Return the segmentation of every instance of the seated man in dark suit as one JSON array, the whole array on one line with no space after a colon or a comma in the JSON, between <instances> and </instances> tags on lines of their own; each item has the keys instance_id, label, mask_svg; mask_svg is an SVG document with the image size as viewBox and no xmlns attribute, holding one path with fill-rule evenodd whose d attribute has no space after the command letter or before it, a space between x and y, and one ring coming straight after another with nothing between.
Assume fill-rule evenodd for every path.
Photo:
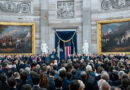
<instances>
[{"instance_id":1,"label":"seated man in dark suit","mask_svg":"<svg viewBox=\"0 0 130 90\"><path fill-rule=\"evenodd\" d=\"M21 89L22 90L31 90L31 85L27 84L26 84L22 86Z\"/></svg>"},{"instance_id":2,"label":"seated man in dark suit","mask_svg":"<svg viewBox=\"0 0 130 90\"><path fill-rule=\"evenodd\" d=\"M49 72L49 77L48 82L49 86L48 84L48 90L55 90L55 82L54 82L55 70L54 72L53 70Z\"/></svg>"},{"instance_id":3,"label":"seated man in dark suit","mask_svg":"<svg viewBox=\"0 0 130 90\"><path fill-rule=\"evenodd\" d=\"M4 74L0 74L0 90L8 90L8 86L6 82L6 75Z\"/></svg>"},{"instance_id":4,"label":"seated man in dark suit","mask_svg":"<svg viewBox=\"0 0 130 90\"><path fill-rule=\"evenodd\" d=\"M57 77L55 80L55 84L56 90L62 90L62 86L63 80L61 77Z\"/></svg>"},{"instance_id":5,"label":"seated man in dark suit","mask_svg":"<svg viewBox=\"0 0 130 90\"><path fill-rule=\"evenodd\" d=\"M70 90L80 90L80 83L79 85L78 80L73 80L70 85Z\"/></svg>"},{"instance_id":6,"label":"seated man in dark suit","mask_svg":"<svg viewBox=\"0 0 130 90\"><path fill-rule=\"evenodd\" d=\"M14 76L17 83L17 87L15 87L19 90L21 86L20 87L21 82L20 75L17 71L16 73L15 71Z\"/></svg>"},{"instance_id":7,"label":"seated man in dark suit","mask_svg":"<svg viewBox=\"0 0 130 90\"><path fill-rule=\"evenodd\" d=\"M22 87L20 86L27 84L27 75L28 75L26 71L24 71L20 73L20 78L21 76L20 80L21 78L20 85L18 82L18 89Z\"/></svg>"},{"instance_id":8,"label":"seated man in dark suit","mask_svg":"<svg viewBox=\"0 0 130 90\"><path fill-rule=\"evenodd\" d=\"M14 77L10 77L7 82L8 82L9 88L8 90L18 90L16 89L17 83Z\"/></svg>"},{"instance_id":9,"label":"seated man in dark suit","mask_svg":"<svg viewBox=\"0 0 130 90\"><path fill-rule=\"evenodd\" d=\"M41 89L39 85L40 77L40 75L35 72L32 72L31 76L32 80L33 86L32 90L44 90L46 89Z\"/></svg>"}]
</instances>

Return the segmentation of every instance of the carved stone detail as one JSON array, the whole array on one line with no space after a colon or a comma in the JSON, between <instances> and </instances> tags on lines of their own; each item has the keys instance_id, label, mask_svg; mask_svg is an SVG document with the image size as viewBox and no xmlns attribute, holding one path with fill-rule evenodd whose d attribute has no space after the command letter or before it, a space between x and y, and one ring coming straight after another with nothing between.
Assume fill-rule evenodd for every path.
<instances>
[{"instance_id":1,"label":"carved stone detail","mask_svg":"<svg viewBox=\"0 0 130 90\"><path fill-rule=\"evenodd\" d=\"M31 1L0 1L0 10L1 12L10 13L31 13Z\"/></svg>"},{"instance_id":2,"label":"carved stone detail","mask_svg":"<svg viewBox=\"0 0 130 90\"><path fill-rule=\"evenodd\" d=\"M58 1L57 4L57 17L60 18L64 19L65 17L65 19L68 18L73 18L74 16L74 2L72 1Z\"/></svg>"},{"instance_id":3,"label":"carved stone detail","mask_svg":"<svg viewBox=\"0 0 130 90\"><path fill-rule=\"evenodd\" d=\"M128 0L102 0L101 4L101 8L105 10L109 10L116 9L124 8L130 6L130 1Z\"/></svg>"}]
</instances>

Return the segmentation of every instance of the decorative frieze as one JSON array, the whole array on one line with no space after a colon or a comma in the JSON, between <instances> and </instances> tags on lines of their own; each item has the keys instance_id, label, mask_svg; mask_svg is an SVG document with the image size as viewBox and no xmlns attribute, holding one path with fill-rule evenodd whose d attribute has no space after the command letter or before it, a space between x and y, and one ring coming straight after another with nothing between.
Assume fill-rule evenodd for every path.
<instances>
[{"instance_id":1,"label":"decorative frieze","mask_svg":"<svg viewBox=\"0 0 130 90\"><path fill-rule=\"evenodd\" d=\"M8 0L10 1L7 0L3 1L5 0L0 0L0 12L9 13L23 13L27 14L31 13L31 1L26 0L28 1L18 1Z\"/></svg>"},{"instance_id":2,"label":"decorative frieze","mask_svg":"<svg viewBox=\"0 0 130 90\"><path fill-rule=\"evenodd\" d=\"M74 2L72 1L58 1L57 4L57 18L63 19L72 18L74 17Z\"/></svg>"},{"instance_id":3,"label":"decorative frieze","mask_svg":"<svg viewBox=\"0 0 130 90\"><path fill-rule=\"evenodd\" d=\"M108 10L117 9L124 8L130 6L130 0L102 0L101 3L101 8L104 10Z\"/></svg>"}]
</instances>

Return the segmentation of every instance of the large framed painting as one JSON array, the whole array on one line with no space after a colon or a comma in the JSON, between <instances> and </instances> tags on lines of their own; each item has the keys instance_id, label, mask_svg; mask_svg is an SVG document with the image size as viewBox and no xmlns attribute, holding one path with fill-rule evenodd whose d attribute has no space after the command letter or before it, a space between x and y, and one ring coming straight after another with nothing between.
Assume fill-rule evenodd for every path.
<instances>
[{"instance_id":1,"label":"large framed painting","mask_svg":"<svg viewBox=\"0 0 130 90\"><path fill-rule=\"evenodd\" d=\"M4 22L0 22L0 54L3 55L8 55L23 54L34 54L35 52L35 24L33 23L14 23Z\"/></svg>"},{"instance_id":2,"label":"large framed painting","mask_svg":"<svg viewBox=\"0 0 130 90\"><path fill-rule=\"evenodd\" d=\"M122 54L120 53L130 54L130 19L121 19L117 20L112 20L102 21L98 21L97 26L98 27L97 31L97 35L98 41L97 39L98 47L98 54Z\"/></svg>"}]
</instances>

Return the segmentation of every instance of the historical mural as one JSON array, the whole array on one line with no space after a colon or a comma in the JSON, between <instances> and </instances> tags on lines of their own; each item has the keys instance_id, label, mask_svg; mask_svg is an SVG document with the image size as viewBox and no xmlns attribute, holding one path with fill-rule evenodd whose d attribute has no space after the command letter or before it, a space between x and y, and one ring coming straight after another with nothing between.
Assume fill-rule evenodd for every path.
<instances>
[{"instance_id":1,"label":"historical mural","mask_svg":"<svg viewBox=\"0 0 130 90\"><path fill-rule=\"evenodd\" d=\"M34 31L32 31L32 25L14 25L16 24L12 25L8 24L6 25L0 24L0 54L6 53L4 54L11 53L32 53L32 48L35 48L32 46L33 40L32 41L33 37L32 39L32 33L34 33Z\"/></svg>"},{"instance_id":2,"label":"historical mural","mask_svg":"<svg viewBox=\"0 0 130 90\"><path fill-rule=\"evenodd\" d=\"M98 35L102 34L101 35L101 37L97 38L100 40L98 40L101 45L98 45L101 47L99 47L101 52L118 52L116 53L121 52L125 52L123 53L128 52L130 52L130 21L120 21L119 19L119 22L115 21L111 21L111 23L107 22L101 22L98 27L98 33L99 31Z\"/></svg>"},{"instance_id":3,"label":"historical mural","mask_svg":"<svg viewBox=\"0 0 130 90\"><path fill-rule=\"evenodd\" d=\"M62 19L66 18L64 19L69 18L73 18L74 16L74 2L72 1L58 1L57 4L57 17Z\"/></svg>"}]
</instances>

